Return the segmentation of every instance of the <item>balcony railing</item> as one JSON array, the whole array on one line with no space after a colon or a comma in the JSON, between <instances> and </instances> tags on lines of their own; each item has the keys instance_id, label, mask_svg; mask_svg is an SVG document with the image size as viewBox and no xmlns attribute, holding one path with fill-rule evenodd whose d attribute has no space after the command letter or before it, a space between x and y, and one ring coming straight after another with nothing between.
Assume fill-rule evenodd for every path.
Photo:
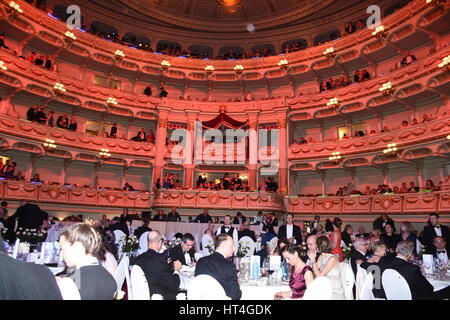
<instances>
[{"instance_id":1,"label":"balcony railing","mask_svg":"<svg viewBox=\"0 0 450 320\"><path fill-rule=\"evenodd\" d=\"M171 191L167 190L156 193L153 203L153 207L170 207L174 206L183 208L214 209L249 210L259 210L280 212L284 212L284 205L281 197L275 193L256 192L210 191L188 190L177 190Z\"/></svg>"},{"instance_id":2,"label":"balcony railing","mask_svg":"<svg viewBox=\"0 0 450 320\"><path fill-rule=\"evenodd\" d=\"M123 207L149 209L151 206L151 194L142 192L130 192L107 190L100 190L80 188L73 188L57 186L42 184L43 185L17 181L5 181L0 181L0 198L8 200L27 200L40 203L50 203L68 205L75 205L99 207Z\"/></svg>"},{"instance_id":3,"label":"balcony railing","mask_svg":"<svg viewBox=\"0 0 450 320\"><path fill-rule=\"evenodd\" d=\"M365 196L329 197L285 197L285 204L288 212L303 214L309 214L332 215L349 214L366 215L387 213L390 214L420 214L436 212L445 213L450 213L450 191L443 191L439 192L383 195Z\"/></svg>"}]
</instances>

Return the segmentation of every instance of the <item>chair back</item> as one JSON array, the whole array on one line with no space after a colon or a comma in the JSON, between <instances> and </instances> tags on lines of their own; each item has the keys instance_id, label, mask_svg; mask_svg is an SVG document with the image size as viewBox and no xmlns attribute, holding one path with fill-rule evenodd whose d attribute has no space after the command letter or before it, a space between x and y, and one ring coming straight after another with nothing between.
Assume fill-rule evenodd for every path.
<instances>
[{"instance_id":1,"label":"chair back","mask_svg":"<svg viewBox=\"0 0 450 320\"><path fill-rule=\"evenodd\" d=\"M255 247L255 243L252 238L248 237L249 236L245 236L238 240L239 245L249 247L249 249L245 255L245 257L250 257L254 255Z\"/></svg>"},{"instance_id":2,"label":"chair back","mask_svg":"<svg viewBox=\"0 0 450 320\"><path fill-rule=\"evenodd\" d=\"M411 291L407 282L403 276L400 273L393 269L386 269L382 275L382 284L388 301L389 300L412 300L412 296Z\"/></svg>"},{"instance_id":3,"label":"chair back","mask_svg":"<svg viewBox=\"0 0 450 320\"><path fill-rule=\"evenodd\" d=\"M147 251L148 249L148 237L149 231L147 231L142 234L139 239L139 248L137 252L138 254L139 255Z\"/></svg>"},{"instance_id":4,"label":"chair back","mask_svg":"<svg viewBox=\"0 0 450 320\"><path fill-rule=\"evenodd\" d=\"M210 255L209 248L208 250L207 246L210 245L214 246L214 241L210 235L208 234L204 234L202 238L202 250L203 256L207 256Z\"/></svg>"},{"instance_id":5,"label":"chair back","mask_svg":"<svg viewBox=\"0 0 450 320\"><path fill-rule=\"evenodd\" d=\"M365 269L361 268L361 266L357 264L357 269L356 280L355 285L356 283L356 289L355 293L356 297L356 300L360 300L360 294L361 294L364 283L366 280L367 276L367 272Z\"/></svg>"},{"instance_id":6,"label":"chair back","mask_svg":"<svg viewBox=\"0 0 450 320\"><path fill-rule=\"evenodd\" d=\"M123 231L119 230L114 230L113 233L115 237L115 243L117 244L121 241L123 237L127 236L126 235Z\"/></svg>"},{"instance_id":7,"label":"chair back","mask_svg":"<svg viewBox=\"0 0 450 320\"><path fill-rule=\"evenodd\" d=\"M361 289L360 298L360 300L375 300L372 289L373 289L373 282L374 278L372 273L368 273Z\"/></svg>"},{"instance_id":8,"label":"chair back","mask_svg":"<svg viewBox=\"0 0 450 320\"><path fill-rule=\"evenodd\" d=\"M137 265L133 265L131 272L130 278L132 293L133 300L150 300L150 294L148 282L143 271L141 267Z\"/></svg>"},{"instance_id":9,"label":"chair back","mask_svg":"<svg viewBox=\"0 0 450 320\"><path fill-rule=\"evenodd\" d=\"M127 284L128 292L128 297L131 301L132 300L132 296L131 285L129 269L129 257L124 255L121 259L116 271L114 275L114 278L116 282L118 291L121 291L121 289L125 280L126 280Z\"/></svg>"},{"instance_id":10,"label":"chair back","mask_svg":"<svg viewBox=\"0 0 450 320\"><path fill-rule=\"evenodd\" d=\"M340 263L341 275L341 279L343 286L346 300L354 300L353 289L353 288L355 284L355 277L352 269L350 263L344 261Z\"/></svg>"},{"instance_id":11,"label":"chair back","mask_svg":"<svg viewBox=\"0 0 450 320\"><path fill-rule=\"evenodd\" d=\"M63 300L81 300L80 292L79 291L75 283L71 278L67 277L63 277L57 281L57 284L60 290Z\"/></svg>"},{"instance_id":12,"label":"chair back","mask_svg":"<svg viewBox=\"0 0 450 320\"><path fill-rule=\"evenodd\" d=\"M328 278L324 276L320 276L315 279L308 285L304 295L303 298L305 300L331 300L332 296L332 287L330 282Z\"/></svg>"},{"instance_id":13,"label":"chair back","mask_svg":"<svg viewBox=\"0 0 450 320\"><path fill-rule=\"evenodd\" d=\"M203 255L203 254L199 252L196 252L194 256L195 256L195 261L197 261L204 256Z\"/></svg>"},{"instance_id":14,"label":"chair back","mask_svg":"<svg viewBox=\"0 0 450 320\"><path fill-rule=\"evenodd\" d=\"M230 300L230 298L226 296L224 289L217 280L212 277L208 275L198 275L192 280L188 286L187 291L187 300Z\"/></svg>"}]
</instances>

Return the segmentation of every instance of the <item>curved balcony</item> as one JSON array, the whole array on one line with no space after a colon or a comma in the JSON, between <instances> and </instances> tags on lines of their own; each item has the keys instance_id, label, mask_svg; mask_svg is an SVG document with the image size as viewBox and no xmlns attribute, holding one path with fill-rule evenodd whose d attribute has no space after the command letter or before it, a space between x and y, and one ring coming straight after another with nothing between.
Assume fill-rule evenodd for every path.
<instances>
[{"instance_id":1,"label":"curved balcony","mask_svg":"<svg viewBox=\"0 0 450 320\"><path fill-rule=\"evenodd\" d=\"M188 190L177 190L169 191L167 190L156 193L152 206L156 208L170 207L175 206L179 208L193 208L202 209L206 208L238 210L252 210L256 211L263 210L265 211L284 212L284 205L281 197L275 193L253 192L240 192L224 191L218 192L210 191Z\"/></svg>"},{"instance_id":2,"label":"curved balcony","mask_svg":"<svg viewBox=\"0 0 450 320\"><path fill-rule=\"evenodd\" d=\"M127 60L133 60L134 63L141 62L148 65L156 65L159 69L162 60L169 59L173 68L193 70L204 72L204 67L212 62L206 61L163 56L130 48L120 44L107 41L81 31L73 30L77 38L75 47L81 45L100 51L113 58L115 50L119 49L124 52ZM382 23L386 30L394 30L403 24L408 23L414 26L418 25L422 28L434 28L446 18L446 10L431 15L430 12L436 12L423 0L416 0L384 19ZM59 41L49 36L39 36L47 42L53 42L55 47L63 40L66 29L65 23L53 19L43 12L23 1L17 1L24 10L22 16L10 22L11 25L21 23L29 28L33 30L32 23L45 26L59 37ZM213 61L216 71L232 71L236 63L244 64L245 70L255 70L263 68L278 68L279 56L257 59L249 59L234 61ZM332 46L338 51L355 48L355 46L373 40L372 30L365 29L339 39L332 42ZM324 50L330 47L330 43L287 54L282 56L287 59L294 64L322 57ZM84 54L84 50L73 50L74 53ZM22 32L20 40L29 35ZM10 1L3 1L6 7ZM294 27L291 32L298 32ZM4 12L4 18L9 17ZM33 32L39 34L38 29ZM399 40L394 37L394 41ZM25 21L25 17L29 22Z\"/></svg>"},{"instance_id":3,"label":"curved balcony","mask_svg":"<svg viewBox=\"0 0 450 320\"><path fill-rule=\"evenodd\" d=\"M286 208L288 212L301 214L340 215L361 215L384 214L420 214L437 212L444 213L450 213L450 191L443 191L439 192L403 194L364 196L332 197L285 197Z\"/></svg>"},{"instance_id":4,"label":"curved balcony","mask_svg":"<svg viewBox=\"0 0 450 320\"><path fill-rule=\"evenodd\" d=\"M450 49L444 47L428 58L423 59L412 65L401 68L386 76L375 78L368 81L343 88L317 94L311 94L296 98L285 98L239 102L226 102L227 112L253 112L257 110L270 112L288 105L291 110L290 117L292 121L303 121L340 116L345 116L364 111L373 113L384 110L395 104L410 104L416 100L436 96L448 96L448 90L450 78L438 65L442 59L450 54ZM28 99L30 93L39 101L48 103L52 101L74 107L80 107L99 112L104 112L108 110L106 103L107 97L114 97L118 103L118 107L110 108L108 112L114 115L141 119L152 120L156 118L156 109L160 107L166 107L176 111L197 110L208 113L220 111L220 106L224 102L204 102L166 98L147 97L143 95L119 91L76 81L64 74L52 72L36 66L16 57L2 52L0 58L8 65L8 70L0 75L0 80L3 84L9 97L25 96L21 99ZM384 97L379 91L380 85L389 81L398 91L394 97ZM67 93L57 96L51 91L56 81L64 84ZM331 98L337 98L342 106L337 110L330 110L326 105Z\"/></svg>"},{"instance_id":5,"label":"curved balcony","mask_svg":"<svg viewBox=\"0 0 450 320\"><path fill-rule=\"evenodd\" d=\"M7 181L0 181L0 198L8 200L27 200L40 203L49 203L67 205L74 205L96 207L122 207L146 209L150 208L152 203L151 193L114 191L112 190L100 190L77 188L70 188L58 186L46 185L39 185L25 182Z\"/></svg>"},{"instance_id":6,"label":"curved balcony","mask_svg":"<svg viewBox=\"0 0 450 320\"><path fill-rule=\"evenodd\" d=\"M99 160L98 153L103 148L107 148L113 156L110 160L114 160L115 155L122 155L132 157L145 157L146 159L155 157L155 148L153 144L92 136L57 128L53 128L23 120L16 119L8 116L3 115L0 119L0 132L5 135L0 138L4 149L14 148L15 149L25 148L25 150L41 154L46 153L42 145L46 139L52 139L58 147L58 149L52 152L60 153L60 156L71 159L80 158L81 154L78 150L83 150L96 153L94 160ZM129 159L124 159L120 158L121 161L132 161ZM19 141L17 137L24 139ZM60 147L63 147L63 152Z\"/></svg>"},{"instance_id":7,"label":"curved balcony","mask_svg":"<svg viewBox=\"0 0 450 320\"><path fill-rule=\"evenodd\" d=\"M435 120L405 128L394 130L388 132L347 139L317 143L312 143L296 145L291 145L289 151L289 160L293 161L298 160L320 158L328 157L334 152L341 152L341 156L352 156L366 153L379 152L386 148L386 144L396 143L399 148L409 147L431 141L442 140L440 144L426 146L429 150L429 154L436 154L440 153L439 147L443 144L448 143L447 135L450 133L450 114L445 117L440 117Z\"/></svg>"}]
</instances>

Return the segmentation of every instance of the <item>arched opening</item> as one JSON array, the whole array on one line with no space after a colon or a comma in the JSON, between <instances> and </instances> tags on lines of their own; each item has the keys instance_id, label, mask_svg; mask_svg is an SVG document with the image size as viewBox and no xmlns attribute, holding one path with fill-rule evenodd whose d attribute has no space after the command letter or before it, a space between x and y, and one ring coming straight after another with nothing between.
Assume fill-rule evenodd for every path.
<instances>
[{"instance_id":1,"label":"arched opening","mask_svg":"<svg viewBox=\"0 0 450 320\"><path fill-rule=\"evenodd\" d=\"M302 38L298 39L296 39L287 41L283 43L281 47L281 51L286 53L300 50L307 48L307 40Z\"/></svg>"},{"instance_id":2,"label":"arched opening","mask_svg":"<svg viewBox=\"0 0 450 320\"><path fill-rule=\"evenodd\" d=\"M191 45L190 47L189 45L190 57L201 58L212 58L213 56L213 50L210 46L202 45Z\"/></svg>"},{"instance_id":3,"label":"arched opening","mask_svg":"<svg viewBox=\"0 0 450 320\"><path fill-rule=\"evenodd\" d=\"M338 39L341 37L340 31L336 29L326 32L322 33L314 37L314 42L313 40L314 45L318 45L321 44Z\"/></svg>"},{"instance_id":4,"label":"arched opening","mask_svg":"<svg viewBox=\"0 0 450 320\"><path fill-rule=\"evenodd\" d=\"M252 47L251 46L251 50L250 57L265 57L270 56L276 54L275 50L275 46L271 44L263 44L259 45L256 45Z\"/></svg>"}]
</instances>

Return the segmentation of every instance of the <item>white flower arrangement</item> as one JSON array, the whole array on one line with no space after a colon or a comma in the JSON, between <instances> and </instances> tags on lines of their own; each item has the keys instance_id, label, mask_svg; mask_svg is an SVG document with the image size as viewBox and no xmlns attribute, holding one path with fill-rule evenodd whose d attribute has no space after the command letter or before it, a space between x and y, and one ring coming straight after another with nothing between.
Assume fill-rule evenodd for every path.
<instances>
[{"instance_id":1,"label":"white flower arrangement","mask_svg":"<svg viewBox=\"0 0 450 320\"><path fill-rule=\"evenodd\" d=\"M250 247L247 242L240 242L238 248L237 256L238 258L242 258L247 254L250 249Z\"/></svg>"},{"instance_id":2,"label":"white flower arrangement","mask_svg":"<svg viewBox=\"0 0 450 320\"><path fill-rule=\"evenodd\" d=\"M132 252L136 251L139 247L139 241L137 237L135 236L124 236L121 240L120 242L122 246L122 252Z\"/></svg>"}]
</instances>

